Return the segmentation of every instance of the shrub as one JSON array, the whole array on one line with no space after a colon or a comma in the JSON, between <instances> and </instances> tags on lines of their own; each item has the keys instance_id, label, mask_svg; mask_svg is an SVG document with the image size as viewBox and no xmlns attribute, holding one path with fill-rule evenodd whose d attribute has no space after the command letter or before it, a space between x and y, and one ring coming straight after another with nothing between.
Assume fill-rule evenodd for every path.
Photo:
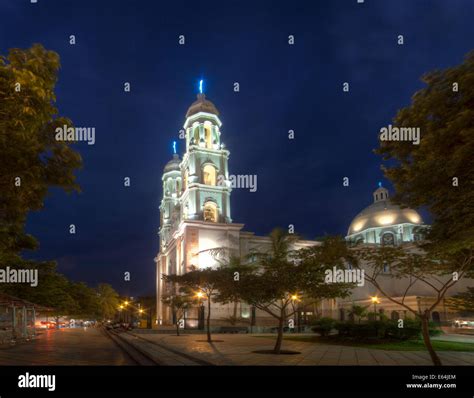
<instances>
[{"instance_id":1,"label":"shrub","mask_svg":"<svg viewBox=\"0 0 474 398\"><path fill-rule=\"evenodd\" d=\"M371 338L408 340L421 338L421 322L417 319L411 319L404 319L403 328L398 328L398 321L385 319L374 321L369 321L365 323L357 324L349 322L340 322L335 325L335 328L340 336L357 339ZM438 329L434 323L430 323L430 335L433 336L443 333Z\"/></svg>"},{"instance_id":2,"label":"shrub","mask_svg":"<svg viewBox=\"0 0 474 398\"><path fill-rule=\"evenodd\" d=\"M386 329L386 325L384 321L370 321L364 323L340 322L334 327L338 330L338 334L345 337L361 339L367 338L371 338L384 337Z\"/></svg>"},{"instance_id":3,"label":"shrub","mask_svg":"<svg viewBox=\"0 0 474 398\"><path fill-rule=\"evenodd\" d=\"M333 318L323 317L313 322L312 328L313 332L318 333L323 337L324 337L328 336L331 331L335 326L336 322Z\"/></svg>"}]
</instances>

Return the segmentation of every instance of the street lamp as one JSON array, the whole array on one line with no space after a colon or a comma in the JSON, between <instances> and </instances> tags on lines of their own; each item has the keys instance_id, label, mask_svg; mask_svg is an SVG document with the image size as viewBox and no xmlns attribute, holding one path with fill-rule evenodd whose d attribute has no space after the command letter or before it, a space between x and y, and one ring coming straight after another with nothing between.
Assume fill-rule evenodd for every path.
<instances>
[{"instance_id":1,"label":"street lamp","mask_svg":"<svg viewBox=\"0 0 474 398\"><path fill-rule=\"evenodd\" d=\"M291 297L294 314L296 314L296 331L299 332L300 332L300 312L299 303L301 300L297 294L292 294ZM295 305L296 302L296 307Z\"/></svg>"},{"instance_id":2,"label":"street lamp","mask_svg":"<svg viewBox=\"0 0 474 398\"><path fill-rule=\"evenodd\" d=\"M380 303L380 302L377 296L372 296L371 299L372 304L373 302L374 308L374 316L375 320L377 320L376 305Z\"/></svg>"}]
</instances>

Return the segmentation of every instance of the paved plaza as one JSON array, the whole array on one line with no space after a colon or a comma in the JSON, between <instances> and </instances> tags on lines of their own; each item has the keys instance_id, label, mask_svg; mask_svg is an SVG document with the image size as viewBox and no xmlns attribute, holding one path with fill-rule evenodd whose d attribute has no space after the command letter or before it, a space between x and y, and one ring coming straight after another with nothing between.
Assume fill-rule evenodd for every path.
<instances>
[{"instance_id":1,"label":"paved plaza","mask_svg":"<svg viewBox=\"0 0 474 398\"><path fill-rule=\"evenodd\" d=\"M192 334L179 336L159 334L140 334L140 337L206 361L215 365L328 365L332 366L347 365L432 365L428 352L421 351L387 351L383 350L292 341L284 340L282 349L302 352L296 355L278 355L258 354L251 351L272 349L275 341L275 335L267 335L263 338L252 335L222 334L213 334L213 339L223 341L210 344L202 340L206 339L206 335ZM438 352L444 365L454 365L463 366L474 365L474 352Z\"/></svg>"},{"instance_id":2,"label":"paved plaza","mask_svg":"<svg viewBox=\"0 0 474 398\"><path fill-rule=\"evenodd\" d=\"M133 333L122 333L121 337L145 351L161 365L184 366L209 365L325 365L333 366L348 365L432 365L428 353L424 351L393 351L284 340L282 349L301 352L295 355L274 355L254 353L253 351L272 349L276 335L213 334L213 338L221 342L207 343L205 334L190 334L179 336L157 333L142 333L138 331ZM78 328L72 329L48 330L40 331L38 337L34 340L0 348L0 365L132 365L136 364L116 344L99 329L91 328ZM438 352L444 365L474 365L474 352ZM459 336L445 339L472 341L472 337Z\"/></svg>"},{"instance_id":3,"label":"paved plaza","mask_svg":"<svg viewBox=\"0 0 474 398\"><path fill-rule=\"evenodd\" d=\"M134 365L133 361L117 347L115 343L106 336L99 329L91 328L68 328L56 330L43 330L38 332L37 338L31 341L19 343L13 346L2 346L0 349L0 365L97 365Z\"/></svg>"}]
</instances>

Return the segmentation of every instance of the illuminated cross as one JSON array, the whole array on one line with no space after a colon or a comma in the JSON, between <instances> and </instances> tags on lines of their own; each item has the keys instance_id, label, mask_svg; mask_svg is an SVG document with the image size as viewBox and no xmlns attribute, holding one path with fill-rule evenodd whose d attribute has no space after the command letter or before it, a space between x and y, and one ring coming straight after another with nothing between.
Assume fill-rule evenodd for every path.
<instances>
[{"instance_id":1,"label":"illuminated cross","mask_svg":"<svg viewBox=\"0 0 474 398\"><path fill-rule=\"evenodd\" d=\"M176 150L176 141L173 141L173 153L176 154L177 153Z\"/></svg>"},{"instance_id":2,"label":"illuminated cross","mask_svg":"<svg viewBox=\"0 0 474 398\"><path fill-rule=\"evenodd\" d=\"M382 182L378 182L378 186L381 187L382 187Z\"/></svg>"},{"instance_id":3,"label":"illuminated cross","mask_svg":"<svg viewBox=\"0 0 474 398\"><path fill-rule=\"evenodd\" d=\"M199 85L199 90L202 95L203 92L203 80L200 80Z\"/></svg>"}]
</instances>

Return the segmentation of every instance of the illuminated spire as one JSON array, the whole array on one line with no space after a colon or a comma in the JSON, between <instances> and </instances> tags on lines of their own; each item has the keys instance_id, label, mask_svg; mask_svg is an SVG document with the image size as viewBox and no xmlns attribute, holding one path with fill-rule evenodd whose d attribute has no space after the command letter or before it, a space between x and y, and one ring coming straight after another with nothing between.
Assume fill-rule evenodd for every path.
<instances>
[{"instance_id":1,"label":"illuminated spire","mask_svg":"<svg viewBox=\"0 0 474 398\"><path fill-rule=\"evenodd\" d=\"M203 80L201 79L199 83L199 90L200 94L203 94Z\"/></svg>"},{"instance_id":2,"label":"illuminated spire","mask_svg":"<svg viewBox=\"0 0 474 398\"><path fill-rule=\"evenodd\" d=\"M177 153L176 146L176 141L173 141L173 146L172 144L173 148L173 153L176 154Z\"/></svg>"}]
</instances>

